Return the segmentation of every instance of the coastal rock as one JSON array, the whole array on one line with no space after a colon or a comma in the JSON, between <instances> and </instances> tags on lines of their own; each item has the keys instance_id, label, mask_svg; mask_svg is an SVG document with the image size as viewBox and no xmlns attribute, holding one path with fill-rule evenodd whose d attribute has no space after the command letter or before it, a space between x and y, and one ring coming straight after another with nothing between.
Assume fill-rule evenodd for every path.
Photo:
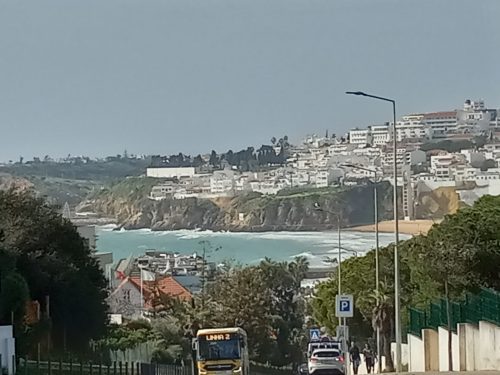
<instances>
[{"instance_id":1,"label":"coastal rock","mask_svg":"<svg viewBox=\"0 0 500 375\"><path fill-rule=\"evenodd\" d=\"M348 188L308 189L284 191L274 196L268 196L256 193L243 194L232 198L200 199L193 198L183 199L168 198L157 201L148 198L150 183L139 186L140 179L136 177L129 188L123 182L112 188L103 190L79 206L107 217L114 217L123 228L128 229L149 228L153 230L172 230L187 229L243 231L306 231L328 230L337 227L337 214L340 214L342 227L373 223L373 186L363 186ZM379 183L379 207L380 219L390 218L392 214L392 196L390 183ZM318 211L313 207L317 201L324 211Z\"/></svg>"}]
</instances>

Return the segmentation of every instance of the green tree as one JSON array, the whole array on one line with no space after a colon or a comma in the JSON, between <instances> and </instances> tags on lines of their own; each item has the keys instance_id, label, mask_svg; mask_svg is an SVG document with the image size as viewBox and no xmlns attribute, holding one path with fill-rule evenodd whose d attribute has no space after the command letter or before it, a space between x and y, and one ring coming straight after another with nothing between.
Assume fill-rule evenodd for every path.
<instances>
[{"instance_id":1,"label":"green tree","mask_svg":"<svg viewBox=\"0 0 500 375\"><path fill-rule=\"evenodd\" d=\"M74 226L41 199L35 198L29 191L19 192L11 190L0 192L0 231L4 233L3 240L3 247L9 250L9 254L15 262L17 271L26 281L32 299L37 300L41 305L43 311L48 309L46 302L50 301L50 315L52 322L52 337L56 350L65 348L79 350L86 348L90 339L100 336L105 330L107 318L107 305L105 301L107 294L105 278L89 248Z\"/></svg>"}]
</instances>

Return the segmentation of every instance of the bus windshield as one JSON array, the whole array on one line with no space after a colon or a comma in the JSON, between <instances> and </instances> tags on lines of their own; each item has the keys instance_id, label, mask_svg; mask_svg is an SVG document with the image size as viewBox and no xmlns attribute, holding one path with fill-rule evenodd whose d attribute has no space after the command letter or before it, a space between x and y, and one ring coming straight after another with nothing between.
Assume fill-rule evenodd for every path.
<instances>
[{"instance_id":1,"label":"bus windshield","mask_svg":"<svg viewBox=\"0 0 500 375\"><path fill-rule=\"evenodd\" d=\"M216 338L204 336L200 336L199 339L198 360L210 360L233 359L237 359L241 358L240 341L239 337L236 335L227 335L227 337L220 337Z\"/></svg>"}]
</instances>

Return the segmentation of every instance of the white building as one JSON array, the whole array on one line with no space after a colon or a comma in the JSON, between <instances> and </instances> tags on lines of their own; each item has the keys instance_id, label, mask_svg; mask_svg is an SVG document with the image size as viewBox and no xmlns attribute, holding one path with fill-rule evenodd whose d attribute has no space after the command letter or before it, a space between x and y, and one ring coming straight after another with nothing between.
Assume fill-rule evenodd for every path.
<instances>
[{"instance_id":1,"label":"white building","mask_svg":"<svg viewBox=\"0 0 500 375\"><path fill-rule=\"evenodd\" d=\"M465 157L460 154L454 154L443 152L436 155L431 156L430 161L430 172L435 176L439 178L449 178L452 173L449 169L454 165L465 165Z\"/></svg>"},{"instance_id":2,"label":"white building","mask_svg":"<svg viewBox=\"0 0 500 375\"><path fill-rule=\"evenodd\" d=\"M369 129L354 129L349 132L349 143L351 144L355 144L364 145L371 144L371 130Z\"/></svg>"},{"instance_id":3,"label":"white building","mask_svg":"<svg viewBox=\"0 0 500 375\"><path fill-rule=\"evenodd\" d=\"M152 187L152 189L150 193L150 198L155 200L159 200L164 199L169 196L173 194L175 191L175 187L173 182L166 182L166 183Z\"/></svg>"},{"instance_id":4,"label":"white building","mask_svg":"<svg viewBox=\"0 0 500 375\"><path fill-rule=\"evenodd\" d=\"M496 109L487 109L483 100L477 100L473 101L468 99L464 102L463 109L457 111L458 130L463 133L486 134L489 132L491 124L495 124L498 114Z\"/></svg>"},{"instance_id":5,"label":"white building","mask_svg":"<svg viewBox=\"0 0 500 375\"><path fill-rule=\"evenodd\" d=\"M392 147L388 147L382 152L381 157L381 165L386 168L391 167L393 166L394 160L394 154L393 149ZM400 165L405 164L406 160L407 149L404 147L398 147L396 151L396 161L398 165Z\"/></svg>"},{"instance_id":6,"label":"white building","mask_svg":"<svg viewBox=\"0 0 500 375\"><path fill-rule=\"evenodd\" d=\"M213 194L233 192L235 189L235 177L233 172L229 171L216 171L210 179L210 192Z\"/></svg>"},{"instance_id":7,"label":"white building","mask_svg":"<svg viewBox=\"0 0 500 375\"><path fill-rule=\"evenodd\" d=\"M428 125L423 122L422 121L425 115L417 114L415 115L409 115L403 116L401 120L396 123L397 125L396 130L398 143L405 140L422 139L432 139L432 128Z\"/></svg>"},{"instance_id":8,"label":"white building","mask_svg":"<svg viewBox=\"0 0 500 375\"><path fill-rule=\"evenodd\" d=\"M388 125L375 125L367 127L369 128L365 129L354 129L349 132L349 143L352 145L370 145L375 146L384 145L391 140L392 131Z\"/></svg>"},{"instance_id":9,"label":"white building","mask_svg":"<svg viewBox=\"0 0 500 375\"><path fill-rule=\"evenodd\" d=\"M391 127L390 127L388 123L387 125L377 125L371 126L372 145L377 146L385 145L386 144L391 141L393 132Z\"/></svg>"},{"instance_id":10,"label":"white building","mask_svg":"<svg viewBox=\"0 0 500 375\"><path fill-rule=\"evenodd\" d=\"M193 177L195 174L195 167L148 167L146 173L147 177L162 178L178 178Z\"/></svg>"},{"instance_id":11,"label":"white building","mask_svg":"<svg viewBox=\"0 0 500 375\"><path fill-rule=\"evenodd\" d=\"M448 135L456 131L457 123L457 111L441 111L443 112L424 113L422 120L423 124L429 126L433 139L440 139L447 138Z\"/></svg>"}]
</instances>

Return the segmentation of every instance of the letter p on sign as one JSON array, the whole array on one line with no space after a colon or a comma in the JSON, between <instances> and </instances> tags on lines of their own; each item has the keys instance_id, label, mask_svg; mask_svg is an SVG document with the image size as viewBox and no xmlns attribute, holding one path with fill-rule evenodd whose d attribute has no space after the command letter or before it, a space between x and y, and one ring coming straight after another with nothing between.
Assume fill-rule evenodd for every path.
<instances>
[{"instance_id":1,"label":"letter p on sign","mask_svg":"<svg viewBox=\"0 0 500 375\"><path fill-rule=\"evenodd\" d=\"M337 317L341 317L348 318L353 317L354 307L353 296L351 295L337 295L336 298L336 315Z\"/></svg>"}]
</instances>

